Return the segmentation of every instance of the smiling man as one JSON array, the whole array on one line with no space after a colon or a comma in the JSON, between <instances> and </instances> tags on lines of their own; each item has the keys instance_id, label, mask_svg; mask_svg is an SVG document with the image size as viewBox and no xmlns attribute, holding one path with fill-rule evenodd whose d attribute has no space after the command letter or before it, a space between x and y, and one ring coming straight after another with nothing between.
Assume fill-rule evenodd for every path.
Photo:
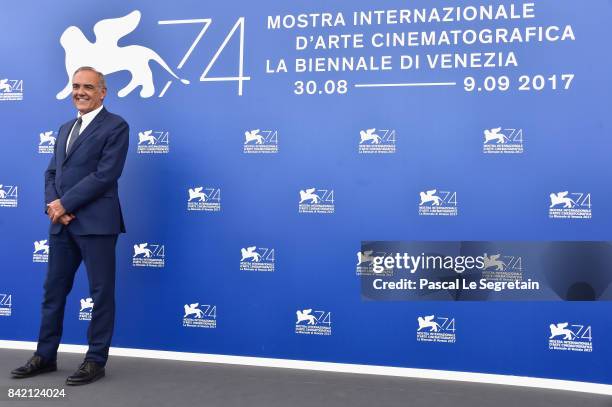
<instances>
[{"instance_id":1,"label":"smiling man","mask_svg":"<svg viewBox=\"0 0 612 407\"><path fill-rule=\"evenodd\" d=\"M103 75L91 67L81 67L74 73L72 83L72 100L78 112L77 119L72 119L60 127L53 156L45 173L45 210L50 220L50 251L42 305L42 317L37 350L25 365L10 372L16 378L23 378L57 370L56 363L57 350L61 339L66 298L71 290L76 272L82 261L86 265L90 294L93 301L92 317L87 333L89 348L84 361L73 375L67 378L66 384L75 385L90 383L104 376L114 326L115 308L115 247L119 233L124 233L125 229L118 194L118 180L123 170L128 150L129 126L120 116L108 112L102 104L107 91Z\"/></svg>"}]
</instances>

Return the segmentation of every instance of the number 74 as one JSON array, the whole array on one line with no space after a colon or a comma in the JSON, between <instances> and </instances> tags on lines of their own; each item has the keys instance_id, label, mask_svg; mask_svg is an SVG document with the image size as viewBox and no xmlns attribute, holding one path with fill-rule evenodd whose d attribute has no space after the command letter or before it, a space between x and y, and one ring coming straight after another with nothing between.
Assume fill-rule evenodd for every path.
<instances>
[{"instance_id":1,"label":"number 74","mask_svg":"<svg viewBox=\"0 0 612 407\"><path fill-rule=\"evenodd\" d=\"M240 16L204 70L200 78L201 82L213 82L234 81L238 81L238 95L242 97L243 89L243 81L252 79L244 74L244 36L245 18ZM238 75L225 77L212 77L207 75L219 57L236 31L239 31L239 52ZM158 24L163 25L190 24L205 24L202 28L176 68L181 69L187 61L195 48L198 44L213 20L207 17L206 19L169 20L164 20L158 21ZM158 97L163 97L172 82L169 80Z\"/></svg>"}]
</instances>

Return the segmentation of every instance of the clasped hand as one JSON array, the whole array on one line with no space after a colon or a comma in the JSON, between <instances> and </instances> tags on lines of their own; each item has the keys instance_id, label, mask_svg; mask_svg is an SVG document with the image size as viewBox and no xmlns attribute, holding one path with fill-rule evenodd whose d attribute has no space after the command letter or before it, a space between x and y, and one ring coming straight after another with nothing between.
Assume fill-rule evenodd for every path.
<instances>
[{"instance_id":1,"label":"clasped hand","mask_svg":"<svg viewBox=\"0 0 612 407\"><path fill-rule=\"evenodd\" d=\"M62 205L60 199L56 199L47 205L47 213L50 219L54 224L61 223L66 226L75 218L75 215L66 213L65 209Z\"/></svg>"}]
</instances>

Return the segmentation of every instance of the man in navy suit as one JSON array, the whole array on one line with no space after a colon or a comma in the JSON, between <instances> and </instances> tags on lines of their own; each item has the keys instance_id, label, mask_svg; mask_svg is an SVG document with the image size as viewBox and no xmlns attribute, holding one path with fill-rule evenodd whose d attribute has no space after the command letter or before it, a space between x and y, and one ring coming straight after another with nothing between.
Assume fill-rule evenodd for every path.
<instances>
[{"instance_id":1,"label":"man in navy suit","mask_svg":"<svg viewBox=\"0 0 612 407\"><path fill-rule=\"evenodd\" d=\"M61 126L52 159L45 173L45 196L46 212L51 220L50 233L50 252L42 306L42 317L37 350L25 365L12 371L13 377L20 378L57 370L56 363L57 350L61 339L66 298L71 290L75 274L81 262L85 263L89 282L90 296L93 300L92 318L87 333L89 348L84 361L74 374L67 378L66 384L74 385L90 383L104 376L114 326L115 308L114 292L115 288L115 248L119 232L124 234L125 230L118 194L118 180L123 170L128 150L129 126L120 116L108 112L102 104L106 93L104 76L91 67L83 67L74 72L72 97L79 116Z\"/></svg>"}]
</instances>

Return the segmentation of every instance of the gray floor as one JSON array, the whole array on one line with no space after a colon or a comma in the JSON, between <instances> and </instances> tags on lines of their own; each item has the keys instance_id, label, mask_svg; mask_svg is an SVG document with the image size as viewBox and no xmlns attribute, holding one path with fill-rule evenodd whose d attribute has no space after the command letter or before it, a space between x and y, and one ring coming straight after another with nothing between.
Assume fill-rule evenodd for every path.
<instances>
[{"instance_id":1,"label":"gray floor","mask_svg":"<svg viewBox=\"0 0 612 407\"><path fill-rule=\"evenodd\" d=\"M65 378L77 368L82 359L81 355L63 353L59 355L57 372L49 373L28 379L12 379L9 373L12 368L22 365L31 355L30 351L0 349L0 390L0 407L57 406L122 406L137 407L175 406L274 407L331 406L472 407L612 407L612 397L570 392L444 381L439 381L282 369L116 357L111 357L107 366L107 377L87 386L73 387L64 385ZM62 400L8 400L7 391L11 388L64 388L67 396Z\"/></svg>"}]
</instances>

